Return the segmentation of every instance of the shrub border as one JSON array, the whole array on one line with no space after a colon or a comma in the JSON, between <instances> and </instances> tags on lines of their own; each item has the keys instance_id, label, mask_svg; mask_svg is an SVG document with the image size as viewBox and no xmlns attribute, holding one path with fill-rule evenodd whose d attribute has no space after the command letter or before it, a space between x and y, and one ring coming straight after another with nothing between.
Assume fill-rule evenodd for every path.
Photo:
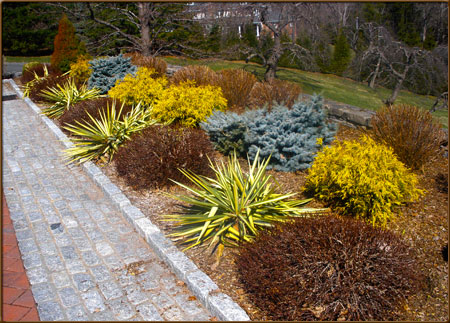
<instances>
[{"instance_id":1,"label":"shrub border","mask_svg":"<svg viewBox=\"0 0 450 323\"><path fill-rule=\"evenodd\" d=\"M109 199L116 205L127 220L145 240L164 262L169 266L179 279L185 282L187 286L206 308L221 321L250 321L249 317L244 310L227 295L221 292L216 284L189 259L183 252L179 251L171 241L165 237L159 228L155 225L136 207L129 200L116 185L112 183L106 175L92 162L87 162L80 165L88 175L102 190ZM24 101L40 118L63 144L67 149L74 146L68 137L47 117L41 114L41 109L34 104L29 98L25 98ZM9 83L22 99L23 94L13 79L7 79L2 82ZM70 167L77 167L74 164Z\"/></svg>"}]
</instances>

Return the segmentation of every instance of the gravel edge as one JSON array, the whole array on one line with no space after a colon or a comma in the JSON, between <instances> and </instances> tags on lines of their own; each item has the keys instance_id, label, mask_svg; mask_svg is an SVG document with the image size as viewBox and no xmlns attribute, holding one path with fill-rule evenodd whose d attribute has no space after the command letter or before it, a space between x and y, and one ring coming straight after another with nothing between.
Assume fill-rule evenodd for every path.
<instances>
[{"instance_id":1,"label":"gravel edge","mask_svg":"<svg viewBox=\"0 0 450 323\"><path fill-rule=\"evenodd\" d=\"M149 220L138 208L131 204L129 200L116 185L112 183L106 175L93 162L87 162L80 165L88 175L102 190L109 199L116 205L127 220L155 251L162 260L169 266L179 279L186 283L187 286L205 307L215 316L220 320L225 321L250 321L249 317L245 311L227 295L221 292L216 284L203 272L182 252L178 250L172 242L162 233L160 229ZM29 98L25 98L24 101L40 118L63 144L67 149L74 146L68 137L47 117L40 113L41 109L34 104ZM5 79L1 82L10 84L22 99L24 95L13 79Z\"/></svg>"}]
</instances>

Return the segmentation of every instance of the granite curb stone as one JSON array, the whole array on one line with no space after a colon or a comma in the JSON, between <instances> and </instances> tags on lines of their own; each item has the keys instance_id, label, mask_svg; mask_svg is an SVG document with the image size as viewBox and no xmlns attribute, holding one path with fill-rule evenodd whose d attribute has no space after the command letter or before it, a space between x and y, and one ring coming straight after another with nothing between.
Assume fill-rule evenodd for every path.
<instances>
[{"instance_id":1,"label":"granite curb stone","mask_svg":"<svg viewBox=\"0 0 450 323\"><path fill-rule=\"evenodd\" d=\"M111 201L116 204L126 218L136 229L155 251L160 258L169 265L179 279L185 282L188 287L204 306L210 310L211 314L216 316L219 320L230 321L249 321L250 319L244 310L228 296L219 292L216 284L205 274L196 267L194 263L178 250L170 240L166 238L162 232L148 219L141 217L136 218L139 209L133 206L130 202L117 186L110 181L97 166L90 162L82 167ZM23 100L39 115L40 119L57 137L68 148L73 146L67 136L48 118L40 114L40 110L28 97ZM7 79L2 82L7 82L13 87L20 97L23 97L22 92L12 79ZM83 296L95 300L97 299L97 295L86 294ZM218 292L218 294L210 295L213 291ZM218 295L223 295L218 298Z\"/></svg>"}]
</instances>

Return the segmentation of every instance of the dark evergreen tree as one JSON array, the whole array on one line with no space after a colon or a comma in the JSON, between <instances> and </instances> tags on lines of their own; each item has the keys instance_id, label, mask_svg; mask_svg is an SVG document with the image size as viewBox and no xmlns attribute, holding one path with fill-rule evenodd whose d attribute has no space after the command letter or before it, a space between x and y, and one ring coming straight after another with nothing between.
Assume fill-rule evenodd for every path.
<instances>
[{"instance_id":1,"label":"dark evergreen tree","mask_svg":"<svg viewBox=\"0 0 450 323\"><path fill-rule=\"evenodd\" d=\"M53 42L58 29L58 23L59 11L55 15L55 10L46 3L39 2L35 3L23 2L4 2L2 5L2 46L4 55L19 56L33 56L50 55L53 51Z\"/></svg>"},{"instance_id":2,"label":"dark evergreen tree","mask_svg":"<svg viewBox=\"0 0 450 323\"><path fill-rule=\"evenodd\" d=\"M330 71L335 74L341 76L347 68L350 63L351 59L351 53L350 46L345 35L341 29L336 40L335 47L334 46L333 56L330 65Z\"/></svg>"}]
</instances>

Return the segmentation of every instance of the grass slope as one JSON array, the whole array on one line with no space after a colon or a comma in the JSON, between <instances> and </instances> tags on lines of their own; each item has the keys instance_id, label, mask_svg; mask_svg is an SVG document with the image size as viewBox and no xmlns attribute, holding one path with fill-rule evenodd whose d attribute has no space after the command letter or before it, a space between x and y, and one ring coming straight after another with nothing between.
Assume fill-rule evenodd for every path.
<instances>
[{"instance_id":1,"label":"grass slope","mask_svg":"<svg viewBox=\"0 0 450 323\"><path fill-rule=\"evenodd\" d=\"M23 57L9 56L5 56L4 59L3 63L7 62L10 63L19 63L26 62L24 63L30 62L49 63L50 63L50 56L32 57Z\"/></svg>"},{"instance_id":2,"label":"grass slope","mask_svg":"<svg viewBox=\"0 0 450 323\"><path fill-rule=\"evenodd\" d=\"M280 68L276 75L281 79L292 81L300 84L304 92L308 94L321 94L324 98L362 108L376 111L383 106L382 101L390 96L392 90L383 87L369 88L365 83L357 82L347 78L340 77L335 75L309 72L294 69L284 68ZM251 63L247 64L237 61L232 62L214 59L197 60L175 57L164 57L167 63L171 64L184 66L189 65L206 65L216 71L229 68L242 68L255 74L260 80L263 79L265 68L259 65ZM420 95L404 90L399 93L396 104L407 104L412 105L429 110L437 98L433 96ZM439 120L444 127L448 127L448 110L442 110L432 113L434 117Z\"/></svg>"}]
</instances>

